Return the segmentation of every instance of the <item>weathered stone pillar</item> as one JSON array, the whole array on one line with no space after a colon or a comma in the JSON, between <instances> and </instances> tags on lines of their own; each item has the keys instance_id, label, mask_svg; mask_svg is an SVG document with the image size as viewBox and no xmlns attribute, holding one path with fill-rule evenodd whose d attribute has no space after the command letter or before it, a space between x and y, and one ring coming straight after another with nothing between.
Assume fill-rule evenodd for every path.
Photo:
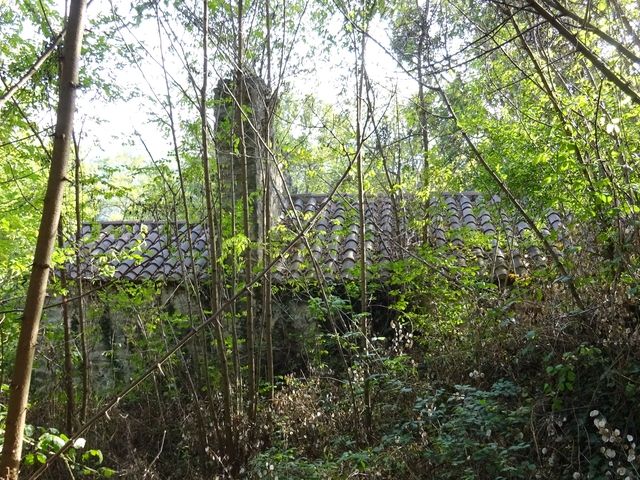
<instances>
[{"instance_id":1,"label":"weathered stone pillar","mask_svg":"<svg viewBox=\"0 0 640 480\"><path fill-rule=\"evenodd\" d=\"M266 208L270 209L272 219L276 220L280 213L280 204L276 191L281 191L282 183L270 149L273 144L272 115L275 103L264 81L255 75L243 76L242 90L237 88L234 80L220 80L215 90L215 146L220 175L221 206L223 213L229 213L235 204L241 212L242 197L244 190L243 179L244 159L246 155L247 169L247 189L249 193L250 221L253 234L251 240L261 242L265 240L264 223ZM265 204L267 182L271 182L271 192L269 205ZM242 102L242 113L239 117L237 109L240 101ZM242 127L237 121L242 117Z\"/></svg>"}]
</instances>

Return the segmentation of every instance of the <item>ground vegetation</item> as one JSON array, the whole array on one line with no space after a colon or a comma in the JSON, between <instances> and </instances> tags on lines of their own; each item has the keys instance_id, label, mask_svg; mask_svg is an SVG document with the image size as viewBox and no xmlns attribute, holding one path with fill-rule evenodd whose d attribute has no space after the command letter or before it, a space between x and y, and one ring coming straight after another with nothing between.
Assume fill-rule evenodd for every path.
<instances>
[{"instance_id":1,"label":"ground vegetation","mask_svg":"<svg viewBox=\"0 0 640 480\"><path fill-rule=\"evenodd\" d=\"M631 0L413 0L94 2L0 2L0 420L3 437L2 478L86 478L473 479L640 479L636 444L640 430L639 178L640 142L640 7ZM108 220L161 222L171 232L201 224L208 231L206 275L196 275L193 260L176 281L114 281L107 260L97 281L78 278L84 225ZM298 215L287 228L257 206L303 193L320 194L353 206L346 214L359 238L369 238L364 206L370 199L386 199L407 236L387 239L397 258L379 263L360 242L350 278L335 281L307 254L300 268L310 274L282 283L275 267L294 247L310 251L318 244L314 213ZM526 241L547 260L534 268L497 277L474 257L478 249L509 251L509 238L491 237L472 229L447 230L442 246L429 240L441 195L472 191L501 197L498 216L518 219L530 234ZM111 108L144 119L117 136L124 149L114 152L107 118ZM257 193L251 162L259 158L270 178ZM186 292L186 303L176 310L166 290ZM545 228L549 215L563 219L564 228L554 233ZM236 168L234 188L226 182L229 163ZM186 252L195 260L198 247L189 239ZM294 353L282 360L282 342ZM106 346L98 357L91 355L96 344Z\"/></svg>"}]
</instances>

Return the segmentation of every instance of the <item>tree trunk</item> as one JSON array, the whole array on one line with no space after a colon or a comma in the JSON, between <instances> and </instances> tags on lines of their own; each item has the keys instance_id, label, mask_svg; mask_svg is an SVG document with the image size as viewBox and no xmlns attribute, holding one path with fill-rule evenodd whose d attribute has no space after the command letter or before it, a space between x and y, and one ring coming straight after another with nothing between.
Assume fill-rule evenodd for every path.
<instances>
[{"instance_id":1,"label":"tree trunk","mask_svg":"<svg viewBox=\"0 0 640 480\"><path fill-rule=\"evenodd\" d=\"M63 382L66 396L65 413L65 429L67 434L73 433L75 407L74 402L75 398L73 380L73 362L71 348L72 343L71 336L72 327L69 312L67 296L67 281L65 268L60 269L60 281L63 292L61 302L64 336L64 364L63 373L64 371ZM60 222L58 230L58 244L61 249L64 246L62 226Z\"/></svg>"},{"instance_id":2,"label":"tree trunk","mask_svg":"<svg viewBox=\"0 0 640 480\"><path fill-rule=\"evenodd\" d=\"M244 104L245 84L245 78L243 68L243 61L244 40L242 32L244 11L243 6L243 1L239 0L237 9L238 17L237 69L236 74L236 94L235 123L238 133L238 154L240 158L242 185L242 197L243 227L245 237L252 241L256 240L251 223L252 213L256 211L250 208L250 195L247 150L244 121L242 110ZM255 418L257 398L257 384L255 350L254 315L255 302L253 289L248 288L246 298L246 342L248 377L247 381L248 415L250 422ZM244 255L244 268L245 281L248 286L252 276L253 264L251 242L245 250Z\"/></svg>"},{"instance_id":3,"label":"tree trunk","mask_svg":"<svg viewBox=\"0 0 640 480\"><path fill-rule=\"evenodd\" d=\"M426 104L424 89L424 84L425 80L424 75L423 61L424 51L424 44L427 37L427 31L426 21L423 15L428 15L428 3L424 13L420 12L421 17L420 22L420 36L418 42L417 61L418 87L419 85L418 98L419 102L418 109L418 117L420 125L423 161L422 182L422 186L427 193L430 186L429 159L429 136L427 127Z\"/></svg>"},{"instance_id":4,"label":"tree trunk","mask_svg":"<svg viewBox=\"0 0 640 480\"><path fill-rule=\"evenodd\" d=\"M82 424L87 416L91 385L90 384L90 361L87 344L86 325L84 313L84 295L81 266L80 249L82 236L81 193L81 181L79 145L74 136L75 168L75 185L74 192L75 196L76 244L76 252L75 256L77 277L77 306L78 324L80 336L80 349L82 357L82 365L81 369L82 375L82 400L79 419Z\"/></svg>"},{"instance_id":5,"label":"tree trunk","mask_svg":"<svg viewBox=\"0 0 640 480\"><path fill-rule=\"evenodd\" d=\"M18 478L31 374L40 321L47 288L51 257L55 242L66 178L78 80L79 61L86 7L86 0L71 0L67 33L65 37L63 67L61 76L56 126L52 159L34 258L26 300L25 310L18 342L14 372L9 399L3 450L0 462L0 476L5 480L14 480Z\"/></svg>"},{"instance_id":6,"label":"tree trunk","mask_svg":"<svg viewBox=\"0 0 640 480\"><path fill-rule=\"evenodd\" d=\"M265 159L265 179L264 240L265 244L264 253L264 264L268 265L271 260L271 237L270 232L272 225L272 217L271 202L272 194L271 190L272 186L271 169L269 165L271 161L275 162L273 151L272 137L273 107L268 113L266 133L264 140L267 144L268 155ZM275 384L272 327L273 329L272 296L272 284L271 269L265 276L263 291L263 307L266 338L266 358L267 380L269 387L269 399L273 402L275 395ZM270 4L269 0L265 0L267 64L267 90L272 93L271 70L271 21Z\"/></svg>"},{"instance_id":7,"label":"tree trunk","mask_svg":"<svg viewBox=\"0 0 640 480\"><path fill-rule=\"evenodd\" d=\"M358 228L359 246L360 282L360 327L362 338L362 349L364 372L363 398L364 404L364 432L366 440L371 437L372 423L372 409L371 386L369 363L369 322L367 280L366 220L365 209L363 156L364 140L365 134L362 121L363 98L365 74L365 57L366 37L365 33L360 33L360 44L356 54L355 69L357 77L356 96L356 149L355 159L357 170L357 178L359 213Z\"/></svg>"},{"instance_id":8,"label":"tree trunk","mask_svg":"<svg viewBox=\"0 0 640 480\"><path fill-rule=\"evenodd\" d=\"M217 311L221 305L219 293L223 287L218 268L218 257L216 223L214 217L214 209L213 196L211 188L211 177L208 148L207 119L207 84L209 59L208 54L208 0L203 0L203 77L200 102L201 128L202 156L207 220L211 276L210 294L212 311ZM228 360L224 340L225 336L222 321L218 318L214 323L215 340L218 353L219 367L221 371L222 379L221 383L223 399L223 409L224 449L227 454L231 455L234 444L232 416L231 382L229 374Z\"/></svg>"}]
</instances>

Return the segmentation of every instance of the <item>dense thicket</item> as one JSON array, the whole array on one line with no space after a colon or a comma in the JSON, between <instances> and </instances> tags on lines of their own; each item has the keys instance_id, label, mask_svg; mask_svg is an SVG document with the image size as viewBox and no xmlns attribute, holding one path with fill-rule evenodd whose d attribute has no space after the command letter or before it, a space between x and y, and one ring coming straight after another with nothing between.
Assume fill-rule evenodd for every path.
<instances>
[{"instance_id":1,"label":"dense thicket","mask_svg":"<svg viewBox=\"0 0 640 480\"><path fill-rule=\"evenodd\" d=\"M31 386L21 478L352 478L640 478L636 447L640 421L638 164L640 157L640 7L632 0L497 0L217 2L202 1L91 4L78 89L80 99L72 142L75 167L70 174ZM0 341L0 428L4 423L18 337L51 154L66 15L53 1L0 3ZM207 274L198 277L192 261L177 281L110 281L109 259L104 260L100 281L77 281L82 224L107 220L153 220L178 233L182 225L207 225ZM302 215L284 229L277 218L256 214L262 198L287 204L290 194L329 194L345 203L357 236L368 239L363 204L371 199L387 199L407 236L386 240L398 260L382 263L367 257L364 241L355 256L353 275L336 282L303 250L318 246L313 214ZM509 237L489 237L468 229L447 232L443 247L430 242L442 194L471 191L502 198L497 215L520 219L530 233L526 241L546 258L545 266L495 279L475 258L479 245L489 252L510 251ZM301 269L309 274L284 284L271 275L292 245L300 249ZM250 159L260 157L272 178L259 193L252 192ZM544 229L550 211L566 223L560 235ZM237 188L227 185L225 154L236 167ZM250 87L264 93L258 105Z\"/></svg>"}]
</instances>

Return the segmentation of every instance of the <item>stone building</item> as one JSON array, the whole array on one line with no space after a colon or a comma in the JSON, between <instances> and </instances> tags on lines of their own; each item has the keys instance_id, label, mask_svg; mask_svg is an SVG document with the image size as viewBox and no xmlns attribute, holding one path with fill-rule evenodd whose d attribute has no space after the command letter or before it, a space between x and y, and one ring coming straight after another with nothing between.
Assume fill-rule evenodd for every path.
<instances>
[{"instance_id":1,"label":"stone building","mask_svg":"<svg viewBox=\"0 0 640 480\"><path fill-rule=\"evenodd\" d=\"M360 238L358 201L348 195L313 193L289 195L283 173L279 171L271 153L272 136L270 127L273 102L263 82L255 77L248 77L242 89L235 88L232 82L220 82L216 90L216 154L220 175L220 204L224 212L232 211L240 218L243 212L235 206L246 190L250 199L251 240L256 246L256 263L262 262L267 229L276 228L270 244L274 252L285 246L311 217L315 221L313 228L276 262L271 277L276 292L273 296L273 334L276 339L276 367L285 371L303 359L310 331L319 327L308 302L318 294L319 283L326 284L340 296L349 297L349 286L357 283L360 261L360 244L364 242L367 270L372 281L370 289L373 323L388 326L393 312L386 307L392 302L388 267L392 262L415 255L420 247L429 244L458 265L476 265L481 273L500 285L505 285L511 276L522 276L546 263L548 259L533 240L528 224L510 215L498 196L483 196L476 192L446 193L433 197L422 216L424 227L416 228L391 198L376 196L365 202L365 238ZM66 266L66 277L72 281L81 281L91 293L85 302L93 334L89 349L92 360L107 385L116 374L126 378L131 336L144 334L144 327L138 325L133 311L115 303L113 293L127 284L142 286L159 312L195 318L211 274L209 238L205 221L200 219L191 224L153 220L141 221L93 222L83 226L79 248L81 263ZM564 226L558 213L549 212L542 230L558 247L562 247ZM235 140L239 116L243 119L240 146ZM241 112L234 108L238 95L244 107ZM59 312L51 311L50 316L60 316Z\"/></svg>"}]
</instances>

